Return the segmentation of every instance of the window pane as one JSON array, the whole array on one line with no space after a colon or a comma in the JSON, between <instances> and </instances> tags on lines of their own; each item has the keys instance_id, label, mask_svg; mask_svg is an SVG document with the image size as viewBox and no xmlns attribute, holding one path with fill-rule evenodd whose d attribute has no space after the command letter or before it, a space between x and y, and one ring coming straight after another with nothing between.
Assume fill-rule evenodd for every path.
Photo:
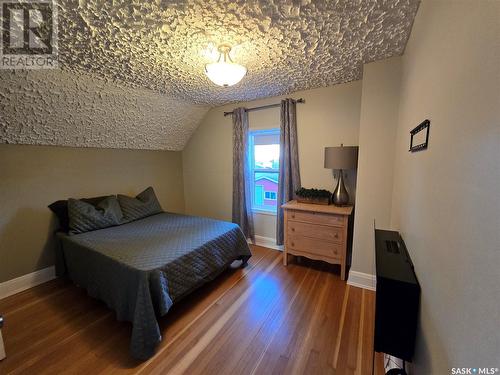
<instances>
[{"instance_id":1,"label":"window pane","mask_svg":"<svg viewBox=\"0 0 500 375\"><path fill-rule=\"evenodd\" d=\"M258 210L262 210L276 213L277 207L277 199L279 160L280 149L279 145L280 139L280 134L279 129L268 129L264 130L256 130L251 132L250 137L250 154L252 158L252 208Z\"/></svg>"},{"instance_id":2,"label":"window pane","mask_svg":"<svg viewBox=\"0 0 500 375\"><path fill-rule=\"evenodd\" d=\"M271 144L267 145L255 145L254 155L255 159L255 168L260 169L279 169L279 144Z\"/></svg>"},{"instance_id":3,"label":"window pane","mask_svg":"<svg viewBox=\"0 0 500 375\"><path fill-rule=\"evenodd\" d=\"M255 188L254 203L254 208L257 209L272 211L276 211L277 204L277 200L278 180L279 174L272 172L254 172L254 184Z\"/></svg>"},{"instance_id":4,"label":"window pane","mask_svg":"<svg viewBox=\"0 0 500 375\"><path fill-rule=\"evenodd\" d=\"M255 205L262 206L264 203L264 187L261 185L255 185L255 193L254 198L255 196L254 202L255 200Z\"/></svg>"},{"instance_id":5,"label":"window pane","mask_svg":"<svg viewBox=\"0 0 500 375\"><path fill-rule=\"evenodd\" d=\"M280 140L279 130L264 130L262 131L255 131L254 134L254 144L257 145L261 145L278 144L279 146Z\"/></svg>"}]
</instances>

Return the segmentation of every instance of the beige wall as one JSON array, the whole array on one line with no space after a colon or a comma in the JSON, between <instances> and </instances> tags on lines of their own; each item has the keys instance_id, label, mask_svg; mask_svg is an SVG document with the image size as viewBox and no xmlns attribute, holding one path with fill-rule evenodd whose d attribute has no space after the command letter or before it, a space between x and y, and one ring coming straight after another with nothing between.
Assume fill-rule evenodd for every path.
<instances>
[{"instance_id":1,"label":"beige wall","mask_svg":"<svg viewBox=\"0 0 500 375\"><path fill-rule=\"evenodd\" d=\"M231 221L232 187L232 124L230 116L224 117L223 113L239 106L251 107L277 103L284 97L276 97L251 102L228 105L211 109L190 140L183 152L184 180L186 205L186 213L208 216ZM334 182L332 171L323 168L324 147L343 144L358 145L359 117L361 94L361 80L350 83L295 93L289 97L297 98L302 97L307 103L297 105L297 111L300 169L302 186L334 190ZM251 129L279 128L280 114L279 108L250 112L249 123ZM275 216L256 214L255 219L256 235L275 238ZM350 187L354 188L355 173L350 173L348 177Z\"/></svg>"},{"instance_id":2,"label":"beige wall","mask_svg":"<svg viewBox=\"0 0 500 375\"><path fill-rule=\"evenodd\" d=\"M46 206L54 201L71 197L86 197L117 193L134 194L149 186L153 186L164 209L169 211L184 212L184 203L181 152L168 151L150 151L106 149L90 149L44 146L0 145L0 205L1 209L0 222L0 282L30 273L53 264L53 242L51 235L56 227L55 217Z\"/></svg>"},{"instance_id":3,"label":"beige wall","mask_svg":"<svg viewBox=\"0 0 500 375\"><path fill-rule=\"evenodd\" d=\"M389 59L364 65L363 71L362 92L359 138L359 148L357 188L354 230L352 270L372 275L375 274L374 255L374 219L378 229L390 229L391 208L392 200L394 154L398 115L401 57L394 57Z\"/></svg>"},{"instance_id":4,"label":"beige wall","mask_svg":"<svg viewBox=\"0 0 500 375\"><path fill-rule=\"evenodd\" d=\"M451 367L499 367L500 339L500 189L500 82L499 78L500 56L500 1L424 1L421 5L403 58L402 73L402 85L395 159L395 179L391 223L401 231L413 260L422 289L420 327L415 365L415 374L448 374ZM408 153L409 131L427 117L431 122L429 150L417 153Z\"/></svg>"}]
</instances>

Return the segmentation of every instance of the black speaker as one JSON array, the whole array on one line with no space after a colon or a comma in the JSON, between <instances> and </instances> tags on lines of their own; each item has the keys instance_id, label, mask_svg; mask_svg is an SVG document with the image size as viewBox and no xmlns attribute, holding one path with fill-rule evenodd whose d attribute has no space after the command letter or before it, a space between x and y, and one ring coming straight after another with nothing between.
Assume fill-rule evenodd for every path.
<instances>
[{"instance_id":1,"label":"black speaker","mask_svg":"<svg viewBox=\"0 0 500 375\"><path fill-rule=\"evenodd\" d=\"M407 372L403 369L389 369L391 370L387 371L385 375L407 375Z\"/></svg>"},{"instance_id":2,"label":"black speaker","mask_svg":"<svg viewBox=\"0 0 500 375\"><path fill-rule=\"evenodd\" d=\"M420 298L420 287L410 258L404 242L398 232L381 230L375 230L376 256L376 277L377 281L376 290L375 326L374 347L375 351L385 353L402 359L410 362L414 353L416 332Z\"/></svg>"}]
</instances>

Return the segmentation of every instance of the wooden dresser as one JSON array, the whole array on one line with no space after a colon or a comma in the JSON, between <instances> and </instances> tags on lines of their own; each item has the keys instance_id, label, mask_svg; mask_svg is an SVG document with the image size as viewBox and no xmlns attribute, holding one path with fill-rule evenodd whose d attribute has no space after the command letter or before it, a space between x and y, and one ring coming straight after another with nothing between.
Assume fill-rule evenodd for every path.
<instances>
[{"instance_id":1,"label":"wooden dresser","mask_svg":"<svg viewBox=\"0 0 500 375\"><path fill-rule=\"evenodd\" d=\"M348 235L348 229L349 217L352 213L353 207L339 207L332 205L320 205L299 203L294 200L283 205L284 213L284 265L287 265L288 259L288 254L296 255L318 260L322 260L332 264L339 264L341 267L341 279L345 281Z\"/></svg>"}]
</instances>

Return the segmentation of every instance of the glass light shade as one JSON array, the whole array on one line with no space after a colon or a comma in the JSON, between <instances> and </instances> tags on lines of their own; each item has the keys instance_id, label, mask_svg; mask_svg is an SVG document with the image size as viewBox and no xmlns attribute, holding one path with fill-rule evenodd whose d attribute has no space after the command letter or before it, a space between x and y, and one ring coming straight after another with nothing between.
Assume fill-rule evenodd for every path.
<instances>
[{"instance_id":1,"label":"glass light shade","mask_svg":"<svg viewBox=\"0 0 500 375\"><path fill-rule=\"evenodd\" d=\"M244 77L248 70L243 66L239 64L231 62L222 61L208 64L205 67L205 72L209 79L214 83L220 86L226 87L231 86L237 83Z\"/></svg>"}]
</instances>

